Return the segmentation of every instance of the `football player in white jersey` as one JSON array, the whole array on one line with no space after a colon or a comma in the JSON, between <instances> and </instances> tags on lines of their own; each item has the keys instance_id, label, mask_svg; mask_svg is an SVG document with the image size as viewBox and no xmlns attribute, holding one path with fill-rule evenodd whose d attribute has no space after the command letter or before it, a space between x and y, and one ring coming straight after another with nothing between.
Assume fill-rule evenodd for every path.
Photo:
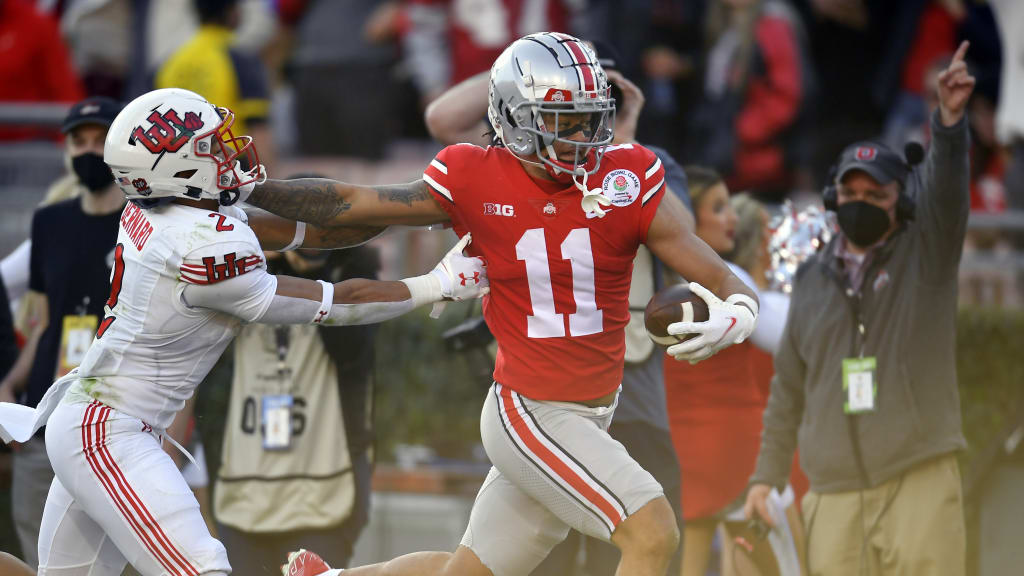
<instances>
[{"instance_id":1,"label":"football player in white jersey","mask_svg":"<svg viewBox=\"0 0 1024 576\"><path fill-rule=\"evenodd\" d=\"M122 215L106 313L81 367L53 385L36 410L16 411L9 405L0 406L0 437L17 440L45 423L48 452L56 474L48 496L39 539L39 574L71 576L119 575L128 561L144 576L230 574L225 548L209 534L192 493L161 445L164 431L230 342L240 322L346 324L376 323L399 315L425 303L481 297L488 289L482 260L462 256L467 234L429 274L393 282L353 279L336 284L267 274L262 249L333 247L367 241L381 229L316 228L262 213L251 220L233 204L266 177L249 137L231 134L232 113L215 107L196 94L175 88L146 93L127 105L110 126L103 155L129 201ZM287 405L264 402L262 422L267 443L279 442L290 421Z\"/></svg>"}]
</instances>

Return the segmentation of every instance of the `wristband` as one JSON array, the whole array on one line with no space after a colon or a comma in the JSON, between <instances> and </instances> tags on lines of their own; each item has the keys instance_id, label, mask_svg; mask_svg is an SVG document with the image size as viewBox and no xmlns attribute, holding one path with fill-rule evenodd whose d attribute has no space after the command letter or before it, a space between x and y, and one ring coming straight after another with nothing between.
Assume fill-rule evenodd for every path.
<instances>
[{"instance_id":1,"label":"wristband","mask_svg":"<svg viewBox=\"0 0 1024 576\"><path fill-rule=\"evenodd\" d=\"M291 242L285 247L280 250L281 252L290 251L301 247L305 237L306 223L301 221L296 221L296 225L295 234Z\"/></svg>"},{"instance_id":2,"label":"wristband","mask_svg":"<svg viewBox=\"0 0 1024 576\"><path fill-rule=\"evenodd\" d=\"M423 304L436 302L442 300L443 296L440 279L435 275L430 273L423 275L400 280L408 287L414 307L418 307Z\"/></svg>"},{"instance_id":3,"label":"wristband","mask_svg":"<svg viewBox=\"0 0 1024 576\"><path fill-rule=\"evenodd\" d=\"M322 324L329 318L333 304L334 288L334 284L321 280L316 281L322 285L322 298L319 310L311 321L311 323L318 324Z\"/></svg>"}]
</instances>

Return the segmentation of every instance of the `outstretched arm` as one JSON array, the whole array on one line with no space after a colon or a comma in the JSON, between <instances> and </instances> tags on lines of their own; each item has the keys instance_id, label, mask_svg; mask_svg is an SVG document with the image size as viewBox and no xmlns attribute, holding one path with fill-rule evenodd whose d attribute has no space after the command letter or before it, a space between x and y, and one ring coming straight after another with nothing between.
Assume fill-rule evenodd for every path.
<instances>
[{"instance_id":1,"label":"outstretched arm","mask_svg":"<svg viewBox=\"0 0 1024 576\"><path fill-rule=\"evenodd\" d=\"M286 219L305 222L327 229L343 226L369 227L395 225L427 225L449 221L449 217L436 201L423 180L419 180L406 184L375 186L354 185L327 179L310 178L290 180L269 180L256 186L246 202Z\"/></svg>"},{"instance_id":2,"label":"outstretched arm","mask_svg":"<svg viewBox=\"0 0 1024 576\"><path fill-rule=\"evenodd\" d=\"M189 308L207 308L224 312L248 322L271 324L292 324L311 323L327 325L351 325L377 323L399 316L421 305L446 300L461 300L481 297L489 291L485 265L481 259L462 255L471 238L468 234L452 248L432 271L424 275L396 281L383 281L355 278L334 284L295 277L270 275L260 267L227 280L214 283L186 285L181 294L182 303Z\"/></svg>"},{"instance_id":3,"label":"outstretched arm","mask_svg":"<svg viewBox=\"0 0 1024 576\"><path fill-rule=\"evenodd\" d=\"M303 223L280 217L260 209L251 208L246 211L249 225L253 230L260 242L261 247L265 250L276 250L306 248L321 249L350 248L364 244L382 234L388 228L383 226L360 227L354 226L336 226L326 227Z\"/></svg>"}]
</instances>

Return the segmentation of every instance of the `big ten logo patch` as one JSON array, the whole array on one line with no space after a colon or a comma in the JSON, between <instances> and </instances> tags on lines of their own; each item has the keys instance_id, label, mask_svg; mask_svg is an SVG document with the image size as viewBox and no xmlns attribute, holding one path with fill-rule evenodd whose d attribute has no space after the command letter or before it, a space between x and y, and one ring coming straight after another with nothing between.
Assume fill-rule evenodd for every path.
<instances>
[{"instance_id":1,"label":"big ten logo patch","mask_svg":"<svg viewBox=\"0 0 1024 576\"><path fill-rule=\"evenodd\" d=\"M509 205L493 203L485 203L483 205L484 211L484 215L493 215L509 217L514 217L514 209L513 205Z\"/></svg>"},{"instance_id":2,"label":"big ten logo patch","mask_svg":"<svg viewBox=\"0 0 1024 576\"><path fill-rule=\"evenodd\" d=\"M639 197L640 191L640 182L638 176L631 171L623 169L617 169L609 172L604 178L602 184L602 189L603 195L611 201L612 205L621 207L630 205Z\"/></svg>"}]
</instances>

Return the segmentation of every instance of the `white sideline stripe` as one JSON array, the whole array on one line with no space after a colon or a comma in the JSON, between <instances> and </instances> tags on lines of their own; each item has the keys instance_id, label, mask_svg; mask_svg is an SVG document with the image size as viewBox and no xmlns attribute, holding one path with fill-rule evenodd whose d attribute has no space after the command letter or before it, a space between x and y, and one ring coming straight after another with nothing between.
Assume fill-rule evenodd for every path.
<instances>
[{"instance_id":1,"label":"white sideline stripe","mask_svg":"<svg viewBox=\"0 0 1024 576\"><path fill-rule=\"evenodd\" d=\"M425 173L423 175L424 180L436 190L441 193L450 201L454 202L453 198L449 190L436 182L435 180Z\"/></svg>"},{"instance_id":2,"label":"white sideline stripe","mask_svg":"<svg viewBox=\"0 0 1024 576\"><path fill-rule=\"evenodd\" d=\"M447 167L435 159L433 159L430 163L431 167L432 166L442 173L446 175L448 174Z\"/></svg>"}]
</instances>

